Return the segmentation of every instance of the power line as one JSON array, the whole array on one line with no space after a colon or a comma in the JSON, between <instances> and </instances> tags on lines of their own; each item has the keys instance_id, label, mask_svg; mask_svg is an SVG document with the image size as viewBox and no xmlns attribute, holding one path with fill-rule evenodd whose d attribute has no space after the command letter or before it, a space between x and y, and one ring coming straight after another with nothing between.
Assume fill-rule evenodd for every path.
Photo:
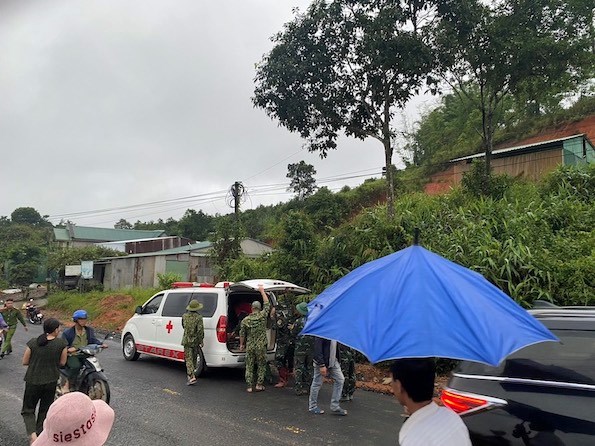
<instances>
[{"instance_id":1,"label":"power line","mask_svg":"<svg viewBox=\"0 0 595 446\"><path fill-rule=\"evenodd\" d=\"M53 220L68 218L87 219L116 214L124 214L136 211L150 211L127 218L135 218L157 213L170 212L176 210L186 208L190 205L213 203L226 198L228 190L217 191L169 199L116 207L51 215L48 219ZM250 186L246 188L246 193L252 196L281 195L287 195L291 194L287 189L289 182ZM357 171L334 175L317 180L317 184L325 184L382 174L379 168L371 168ZM492 167L499 168L515 165L519 166L530 163L535 163L535 160L521 160L497 165ZM429 176L435 180L441 177L453 178L460 174L452 172L435 172ZM443 168L456 165L449 162L442 162L419 166L426 168ZM562 155L558 154L550 157L541 157L539 161L554 159L562 160ZM415 179L400 180L405 183L415 183L419 181Z\"/></svg>"}]
</instances>

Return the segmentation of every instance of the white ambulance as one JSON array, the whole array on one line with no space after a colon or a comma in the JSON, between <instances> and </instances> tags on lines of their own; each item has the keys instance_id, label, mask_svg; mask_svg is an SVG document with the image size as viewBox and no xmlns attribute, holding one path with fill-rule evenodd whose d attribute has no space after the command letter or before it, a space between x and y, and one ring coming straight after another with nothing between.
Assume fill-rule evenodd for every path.
<instances>
[{"instance_id":1,"label":"white ambulance","mask_svg":"<svg viewBox=\"0 0 595 446\"><path fill-rule=\"evenodd\" d=\"M189 302L194 298L204 306L200 311L203 317L205 333L203 347L197 358L197 377L208 367L245 367L245 353L239 350L238 328L241 320L250 310L251 303L256 300L263 302L257 287L262 284L273 308L277 302L275 293L291 293L302 294L309 293L308 289L284 281L267 279L255 279L236 283L222 282L215 285L184 282L175 283L172 289L162 291L153 296L143 305L136 308L135 315L128 320L122 332L122 351L125 359L131 361L137 360L143 354L166 358L184 363L184 350L181 344L183 329L181 319ZM269 318L267 336L268 340L267 359L273 360L276 347L274 319Z\"/></svg>"}]
</instances>

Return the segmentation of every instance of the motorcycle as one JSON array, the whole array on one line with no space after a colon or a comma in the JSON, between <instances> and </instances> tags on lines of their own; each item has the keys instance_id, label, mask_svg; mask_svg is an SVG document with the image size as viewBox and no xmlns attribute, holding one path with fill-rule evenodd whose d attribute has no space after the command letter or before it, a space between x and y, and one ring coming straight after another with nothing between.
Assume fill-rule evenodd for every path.
<instances>
[{"instance_id":1,"label":"motorcycle","mask_svg":"<svg viewBox=\"0 0 595 446\"><path fill-rule=\"evenodd\" d=\"M90 344L79 349L73 354L77 356L81 362L81 366L77 377L71 381L69 391L78 391L86 394L92 399L102 400L109 404L110 398L110 389L107 378L103 372L104 370L95 356L104 348L99 344ZM68 379L68 371L65 367L60 370L60 377L57 384L56 393L56 399L63 395L62 390ZM103 340L113 339L116 333L109 333Z\"/></svg>"},{"instance_id":2,"label":"motorcycle","mask_svg":"<svg viewBox=\"0 0 595 446\"><path fill-rule=\"evenodd\" d=\"M43 315L36 306L33 302L33 299L30 299L28 303L25 305L26 313L28 321L32 324L42 324L43 319Z\"/></svg>"}]
</instances>

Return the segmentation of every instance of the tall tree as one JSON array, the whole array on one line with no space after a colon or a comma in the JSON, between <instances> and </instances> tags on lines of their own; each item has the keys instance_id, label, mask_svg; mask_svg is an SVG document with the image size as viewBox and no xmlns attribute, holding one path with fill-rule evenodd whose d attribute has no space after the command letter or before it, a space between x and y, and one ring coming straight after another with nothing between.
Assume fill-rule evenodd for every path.
<instances>
[{"instance_id":1,"label":"tall tree","mask_svg":"<svg viewBox=\"0 0 595 446\"><path fill-rule=\"evenodd\" d=\"M122 217L119 221L114 224L114 228L117 229L133 229L133 225L129 222L123 218Z\"/></svg>"},{"instance_id":2,"label":"tall tree","mask_svg":"<svg viewBox=\"0 0 595 446\"><path fill-rule=\"evenodd\" d=\"M35 209L31 207L21 207L14 210L11 215L11 219L13 223L22 224L26 224L38 226L53 226L45 219L48 217L47 215L42 217L39 212Z\"/></svg>"},{"instance_id":3,"label":"tall tree","mask_svg":"<svg viewBox=\"0 0 595 446\"><path fill-rule=\"evenodd\" d=\"M206 214L201 210L197 212L193 209L187 209L183 217L178 222L178 226L180 233L180 235L196 241L203 241L207 240L209 235L215 230L214 217Z\"/></svg>"},{"instance_id":4,"label":"tall tree","mask_svg":"<svg viewBox=\"0 0 595 446\"><path fill-rule=\"evenodd\" d=\"M472 101L481 114L482 147L485 153L486 185L491 171L491 157L494 133L501 123L497 116L508 96L523 93L527 102L541 90L551 91L551 86L555 84L560 91L569 91L591 74L593 69L593 53L591 49L593 11L591 2L584 0L501 0L490 2L479 0L440 0L438 12L442 18L437 28L436 39L441 76L458 95ZM479 96L474 95L470 88L479 88Z\"/></svg>"},{"instance_id":5,"label":"tall tree","mask_svg":"<svg viewBox=\"0 0 595 446\"><path fill-rule=\"evenodd\" d=\"M217 270L217 277L221 279L226 279L229 275L232 261L238 258L242 255L241 242L244 237L244 229L230 216L225 216L216 222L216 231L210 236L213 243L211 255L214 265Z\"/></svg>"},{"instance_id":6,"label":"tall tree","mask_svg":"<svg viewBox=\"0 0 595 446\"><path fill-rule=\"evenodd\" d=\"M360 139L375 138L383 145L388 174L387 194L389 215L394 213L393 173L390 169L394 147L395 129L392 122L393 117L422 86L426 82L433 67L432 51L425 37L433 2L421 0L409 1L381 0L314 0L305 13L297 12L293 20L285 25L284 29L272 38L275 45L257 66L254 104L291 131L296 132L306 139L308 149L325 157L328 151L337 147L337 139L340 133Z\"/></svg>"},{"instance_id":7,"label":"tall tree","mask_svg":"<svg viewBox=\"0 0 595 446\"><path fill-rule=\"evenodd\" d=\"M297 194L298 199L302 201L307 197L312 195L317 188L314 176L316 172L313 165L305 163L303 160L298 163L288 164L288 172L286 176L291 179L290 185L287 191L292 191Z\"/></svg>"}]
</instances>

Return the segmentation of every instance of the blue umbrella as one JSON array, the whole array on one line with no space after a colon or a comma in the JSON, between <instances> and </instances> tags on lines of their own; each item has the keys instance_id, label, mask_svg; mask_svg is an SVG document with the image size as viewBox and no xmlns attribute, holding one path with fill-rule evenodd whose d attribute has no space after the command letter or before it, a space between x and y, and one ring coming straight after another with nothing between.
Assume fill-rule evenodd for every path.
<instances>
[{"instance_id":1,"label":"blue umbrella","mask_svg":"<svg viewBox=\"0 0 595 446\"><path fill-rule=\"evenodd\" d=\"M552 333L509 297L479 274L427 250L416 244L400 251L360 266L330 286L308 305L308 318L302 333L338 341L363 353L373 363L386 360L411 357L440 357L467 360L497 365L508 355L526 346L543 341L559 341Z\"/></svg>"}]
</instances>

